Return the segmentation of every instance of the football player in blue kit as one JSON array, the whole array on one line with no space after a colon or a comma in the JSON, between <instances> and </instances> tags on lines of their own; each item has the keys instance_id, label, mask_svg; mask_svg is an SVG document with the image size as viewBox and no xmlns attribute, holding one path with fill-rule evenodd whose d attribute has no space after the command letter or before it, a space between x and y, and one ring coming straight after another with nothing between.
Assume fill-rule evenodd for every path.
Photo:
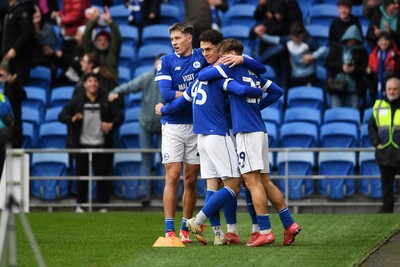
<instances>
[{"instance_id":1,"label":"football player in blue kit","mask_svg":"<svg viewBox=\"0 0 400 267\"><path fill-rule=\"evenodd\" d=\"M163 201L165 220L165 229L166 237L175 237L174 218L177 201L177 192L181 170L183 165L184 191L182 200L183 210L183 217L180 232L180 237L183 243L188 243L192 242L188 235L188 230L186 226L186 219L192 217L197 197L197 178L199 171L199 165L200 161L197 146L197 136L193 132L192 119L192 110L189 105L178 112L170 114L166 114L161 117L162 127L162 152L163 162L166 172L166 178L163 197ZM207 63L200 49L192 49L193 26L187 23L181 22L172 25L169 29L171 43L174 49L175 53L163 56L159 61L155 80L159 82L160 92L166 104L177 98L182 95L184 90L196 79L199 72ZM252 60L253 70L258 73L265 73L265 66ZM247 64L249 59L241 56L231 57L233 65L241 63Z\"/></svg>"},{"instance_id":2,"label":"football player in blue kit","mask_svg":"<svg viewBox=\"0 0 400 267\"><path fill-rule=\"evenodd\" d=\"M300 232L301 228L292 218L288 210L282 194L269 179L268 137L264 123L261 116L260 110L268 106L277 100L283 93L279 87L271 81L267 81L266 87L275 93L269 97L263 98L260 103L258 98L246 98L231 94L230 97L230 106L232 118L233 132L236 136L237 149L237 153L239 161L239 167L246 186L249 191L246 195L246 199L253 224L253 232L246 246L260 246L273 243L275 239L272 232L266 203L268 197L271 202L278 212L284 228L284 245L289 245L293 242L296 235ZM212 69L205 70L199 74L199 80L209 81L219 77L225 79L231 77L244 84L250 84L254 86L259 82L257 76L247 69L240 66L230 69L223 65L219 65ZM232 54L241 54L243 49L242 45L238 40L232 39L227 39L222 42L220 46L220 55Z\"/></svg>"},{"instance_id":3,"label":"football player in blue kit","mask_svg":"<svg viewBox=\"0 0 400 267\"><path fill-rule=\"evenodd\" d=\"M166 114L175 113L191 103L193 107L193 132L198 135L198 146L200 157L201 175L203 179L207 179L207 187L209 188L210 182L218 186L215 190L219 189L219 182L222 178L225 187L213 194L206 202L204 207L195 217L198 222L194 223L194 218L187 221L187 224L192 230L199 242L206 244L207 242L204 237L201 226L207 218L211 217L215 214L226 204L236 197L240 190L240 174L238 170L238 164L234 144L229 132L230 127L226 117L225 106L227 96L226 92L251 97L258 97L262 95L263 91L258 88L254 88L250 86L241 85L231 79L213 81L212 83L196 81L189 86L181 97L171 102L164 107L162 104L156 105L156 114ZM218 59L217 46L209 42L202 41L203 33L200 37L201 48L205 57L209 60L214 61ZM211 49L214 54L214 58L208 57Z\"/></svg>"}]
</instances>

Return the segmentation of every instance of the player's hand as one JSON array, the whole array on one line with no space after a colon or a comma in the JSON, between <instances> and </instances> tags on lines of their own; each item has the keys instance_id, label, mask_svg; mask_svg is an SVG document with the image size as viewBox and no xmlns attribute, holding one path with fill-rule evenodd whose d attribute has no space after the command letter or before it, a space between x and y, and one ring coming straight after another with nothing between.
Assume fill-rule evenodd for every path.
<instances>
[{"instance_id":1,"label":"player's hand","mask_svg":"<svg viewBox=\"0 0 400 267\"><path fill-rule=\"evenodd\" d=\"M116 93L109 93L108 97L108 101L111 102L112 102L116 99L118 98L118 94Z\"/></svg>"},{"instance_id":2,"label":"player's hand","mask_svg":"<svg viewBox=\"0 0 400 267\"><path fill-rule=\"evenodd\" d=\"M78 120L82 120L83 118L83 114L82 113L78 113L74 115L71 120L72 122L76 122Z\"/></svg>"},{"instance_id":3,"label":"player's hand","mask_svg":"<svg viewBox=\"0 0 400 267\"><path fill-rule=\"evenodd\" d=\"M156 103L155 110L155 114L158 115L162 115L161 110L162 107L164 107L164 104L160 103L158 103L157 105Z\"/></svg>"},{"instance_id":4,"label":"player's hand","mask_svg":"<svg viewBox=\"0 0 400 267\"><path fill-rule=\"evenodd\" d=\"M221 57L220 62L225 65L229 66L231 68L237 65L243 64L244 60L243 56L239 55L225 55Z\"/></svg>"},{"instance_id":5,"label":"player's hand","mask_svg":"<svg viewBox=\"0 0 400 267\"><path fill-rule=\"evenodd\" d=\"M110 132L113 127L113 123L107 122L101 122L101 128L104 133L107 134Z\"/></svg>"}]
</instances>

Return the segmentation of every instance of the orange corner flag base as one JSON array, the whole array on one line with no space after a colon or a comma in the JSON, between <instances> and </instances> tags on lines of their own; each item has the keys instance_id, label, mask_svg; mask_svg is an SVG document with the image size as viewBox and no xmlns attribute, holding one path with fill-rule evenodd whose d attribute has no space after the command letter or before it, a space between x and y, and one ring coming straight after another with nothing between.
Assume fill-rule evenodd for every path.
<instances>
[{"instance_id":1,"label":"orange corner flag base","mask_svg":"<svg viewBox=\"0 0 400 267\"><path fill-rule=\"evenodd\" d=\"M175 237L159 237L153 245L153 247L185 247L185 246L180 239L181 238Z\"/></svg>"}]
</instances>

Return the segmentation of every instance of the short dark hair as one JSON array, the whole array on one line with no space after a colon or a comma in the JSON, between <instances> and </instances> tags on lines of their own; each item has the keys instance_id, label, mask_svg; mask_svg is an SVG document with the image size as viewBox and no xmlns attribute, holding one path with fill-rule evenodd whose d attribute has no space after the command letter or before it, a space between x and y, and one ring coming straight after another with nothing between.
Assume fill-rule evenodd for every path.
<instances>
[{"instance_id":1,"label":"short dark hair","mask_svg":"<svg viewBox=\"0 0 400 267\"><path fill-rule=\"evenodd\" d=\"M193 36L194 34L194 27L190 23L184 22L177 22L170 26L168 30L170 34L173 31L179 31L185 34L189 34Z\"/></svg>"},{"instance_id":2,"label":"short dark hair","mask_svg":"<svg viewBox=\"0 0 400 267\"><path fill-rule=\"evenodd\" d=\"M296 21L292 23L290 27L290 30L289 30L291 34L301 34L306 32L306 30L303 23L300 21Z\"/></svg>"},{"instance_id":3,"label":"short dark hair","mask_svg":"<svg viewBox=\"0 0 400 267\"><path fill-rule=\"evenodd\" d=\"M338 0L337 6L338 4L338 6L341 5L347 6L351 8L353 4L352 1L353 0Z\"/></svg>"},{"instance_id":4,"label":"short dark hair","mask_svg":"<svg viewBox=\"0 0 400 267\"><path fill-rule=\"evenodd\" d=\"M209 42L213 44L213 45L217 45L221 43L222 42L224 38L222 34L218 31L211 29L209 29L202 32L199 37L199 41L202 42Z\"/></svg>"},{"instance_id":5,"label":"short dark hair","mask_svg":"<svg viewBox=\"0 0 400 267\"><path fill-rule=\"evenodd\" d=\"M227 38L220 43L218 47L218 52L222 55L232 51L236 53L237 55L241 55L242 54L244 49L243 45L239 40L232 38Z\"/></svg>"},{"instance_id":6,"label":"short dark hair","mask_svg":"<svg viewBox=\"0 0 400 267\"><path fill-rule=\"evenodd\" d=\"M83 82L86 82L88 78L89 79L91 77L93 77L97 79L98 81L99 79L99 75L95 73L91 72L89 73L84 75L83 78Z\"/></svg>"}]
</instances>

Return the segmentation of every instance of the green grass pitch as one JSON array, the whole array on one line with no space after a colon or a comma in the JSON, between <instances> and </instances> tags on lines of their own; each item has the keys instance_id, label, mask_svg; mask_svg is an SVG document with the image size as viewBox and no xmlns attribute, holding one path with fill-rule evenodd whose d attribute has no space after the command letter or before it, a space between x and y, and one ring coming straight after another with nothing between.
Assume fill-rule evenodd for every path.
<instances>
[{"instance_id":1,"label":"green grass pitch","mask_svg":"<svg viewBox=\"0 0 400 267\"><path fill-rule=\"evenodd\" d=\"M59 266L91 266L96 267L109 266L219 266L351 266L359 262L375 247L392 233L400 229L400 214L337 215L323 215L293 214L294 219L301 225L302 230L292 245L288 247L282 246L282 226L277 214L271 214L271 223L276 239L275 243L267 247L248 248L244 246L250 232L251 226L250 219L247 213L238 213L238 226L242 241L242 245L223 246L219 247L213 246L213 236L211 227L205 229L209 243L206 247L195 241L183 248L153 248L152 246L156 239L164 234L164 220L162 212L127 212L91 213L78 214L74 213L48 213L34 212L27 215L29 221L46 263L48 267ZM37 266L33 254L17 216L17 226L18 262L19 266ZM179 229L181 214L177 212L176 229Z\"/></svg>"}]
</instances>

